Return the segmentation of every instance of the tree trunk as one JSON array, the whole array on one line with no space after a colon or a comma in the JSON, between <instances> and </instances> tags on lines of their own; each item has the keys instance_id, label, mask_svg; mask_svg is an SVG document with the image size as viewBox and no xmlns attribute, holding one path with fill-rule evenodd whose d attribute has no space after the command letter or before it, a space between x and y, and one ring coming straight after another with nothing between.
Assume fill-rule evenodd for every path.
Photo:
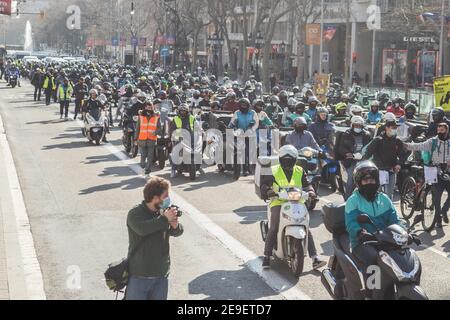
<instances>
[{"instance_id":1,"label":"tree trunk","mask_svg":"<svg viewBox=\"0 0 450 320\"><path fill-rule=\"evenodd\" d=\"M351 75L349 77L351 46L351 33L350 12L350 0L346 0L346 31L345 52L345 58L344 63L345 67L344 74L344 80L346 87L350 86L350 82L349 79ZM320 70L320 73L322 73L322 70ZM322 57L319 58L322 59Z\"/></svg>"},{"instance_id":2,"label":"tree trunk","mask_svg":"<svg viewBox=\"0 0 450 320\"><path fill-rule=\"evenodd\" d=\"M305 40L304 33L305 25L301 22L299 22L297 32L298 32L297 41L297 82L296 80L297 85L301 85L303 84L305 79L304 75L305 65L306 60L305 57L306 54L305 49L304 38Z\"/></svg>"},{"instance_id":3,"label":"tree trunk","mask_svg":"<svg viewBox=\"0 0 450 320\"><path fill-rule=\"evenodd\" d=\"M270 71L272 48L272 41L275 29L276 23L273 22L270 18L268 22L269 25L267 29L268 31L266 34L264 43L264 50L263 63L262 67L263 69L263 83L265 86L267 91L270 92L271 88L270 87Z\"/></svg>"},{"instance_id":4,"label":"tree trunk","mask_svg":"<svg viewBox=\"0 0 450 320\"><path fill-rule=\"evenodd\" d=\"M191 68L192 69L191 72L194 73L195 69L196 71L198 56L198 52L197 48L198 44L198 34L196 31L193 36L193 40L192 55L192 60L193 62Z\"/></svg>"}]
</instances>

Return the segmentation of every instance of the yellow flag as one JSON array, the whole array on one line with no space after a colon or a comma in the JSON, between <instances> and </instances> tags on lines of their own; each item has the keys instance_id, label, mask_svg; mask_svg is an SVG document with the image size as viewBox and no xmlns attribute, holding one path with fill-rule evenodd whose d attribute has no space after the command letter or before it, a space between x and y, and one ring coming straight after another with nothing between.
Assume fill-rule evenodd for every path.
<instances>
[{"instance_id":1,"label":"yellow flag","mask_svg":"<svg viewBox=\"0 0 450 320\"><path fill-rule=\"evenodd\" d=\"M443 77L435 78L434 85L435 103L436 107L442 107L446 113L450 111L450 76L445 76Z\"/></svg>"}]
</instances>

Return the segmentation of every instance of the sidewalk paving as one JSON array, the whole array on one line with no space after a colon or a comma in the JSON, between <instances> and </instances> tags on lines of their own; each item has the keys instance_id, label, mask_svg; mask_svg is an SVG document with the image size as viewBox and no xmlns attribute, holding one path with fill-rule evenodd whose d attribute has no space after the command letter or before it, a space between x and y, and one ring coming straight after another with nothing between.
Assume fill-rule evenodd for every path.
<instances>
[{"instance_id":1,"label":"sidewalk paving","mask_svg":"<svg viewBox=\"0 0 450 320\"><path fill-rule=\"evenodd\" d=\"M7 277L7 273L6 254L5 245L4 233L3 222L3 218L1 204L0 206L0 300L9 300L8 275Z\"/></svg>"}]
</instances>

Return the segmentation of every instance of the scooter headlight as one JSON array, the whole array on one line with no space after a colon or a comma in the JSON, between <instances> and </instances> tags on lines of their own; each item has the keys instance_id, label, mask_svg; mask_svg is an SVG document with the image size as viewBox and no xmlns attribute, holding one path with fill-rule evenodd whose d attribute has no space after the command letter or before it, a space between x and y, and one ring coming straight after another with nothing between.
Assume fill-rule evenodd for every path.
<instances>
[{"instance_id":1,"label":"scooter headlight","mask_svg":"<svg viewBox=\"0 0 450 320\"><path fill-rule=\"evenodd\" d=\"M420 266L420 262L417 256L418 255L413 255L414 263L414 267L412 271L408 273L409 272L405 272L401 269L390 255L383 251L379 251L381 252L379 254L382 261L393 270L394 274L397 276L398 280L402 282L405 281L407 282L413 280L419 270Z\"/></svg>"},{"instance_id":2,"label":"scooter headlight","mask_svg":"<svg viewBox=\"0 0 450 320\"><path fill-rule=\"evenodd\" d=\"M404 246L407 245L408 241L408 234L406 232L401 234L400 233L392 232L394 241L400 246Z\"/></svg>"}]
</instances>

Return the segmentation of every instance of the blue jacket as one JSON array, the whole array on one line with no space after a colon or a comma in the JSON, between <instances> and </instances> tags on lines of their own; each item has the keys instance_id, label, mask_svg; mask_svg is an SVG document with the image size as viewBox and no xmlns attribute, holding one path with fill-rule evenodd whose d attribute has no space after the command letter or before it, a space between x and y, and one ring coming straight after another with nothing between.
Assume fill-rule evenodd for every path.
<instances>
[{"instance_id":1,"label":"blue jacket","mask_svg":"<svg viewBox=\"0 0 450 320\"><path fill-rule=\"evenodd\" d=\"M317 114L317 108L313 109L309 109L305 111L313 122L314 122Z\"/></svg>"},{"instance_id":2,"label":"blue jacket","mask_svg":"<svg viewBox=\"0 0 450 320\"><path fill-rule=\"evenodd\" d=\"M346 229L349 235L352 250L360 244L358 240L358 234L361 229L365 229L370 233L374 233L377 231L377 227L381 230L393 224L397 224L403 227L398 216L395 208L391 200L383 193L378 193L375 202L370 202L365 198L356 190L346 203L345 214ZM357 221L357 217L363 214L367 214L372 220L376 226L368 225L361 226Z\"/></svg>"},{"instance_id":3,"label":"blue jacket","mask_svg":"<svg viewBox=\"0 0 450 320\"><path fill-rule=\"evenodd\" d=\"M238 110L235 114L236 119L234 122L236 123L232 123L231 122L230 127L234 127L233 126L237 128L245 131L255 126L256 124L255 117L256 119L256 112L252 110L249 110L249 112L245 114Z\"/></svg>"},{"instance_id":4,"label":"blue jacket","mask_svg":"<svg viewBox=\"0 0 450 320\"><path fill-rule=\"evenodd\" d=\"M374 114L373 112L369 112L368 115L368 123L373 124L379 124L377 123L381 122L383 116L382 115L380 112L378 112Z\"/></svg>"}]
</instances>

